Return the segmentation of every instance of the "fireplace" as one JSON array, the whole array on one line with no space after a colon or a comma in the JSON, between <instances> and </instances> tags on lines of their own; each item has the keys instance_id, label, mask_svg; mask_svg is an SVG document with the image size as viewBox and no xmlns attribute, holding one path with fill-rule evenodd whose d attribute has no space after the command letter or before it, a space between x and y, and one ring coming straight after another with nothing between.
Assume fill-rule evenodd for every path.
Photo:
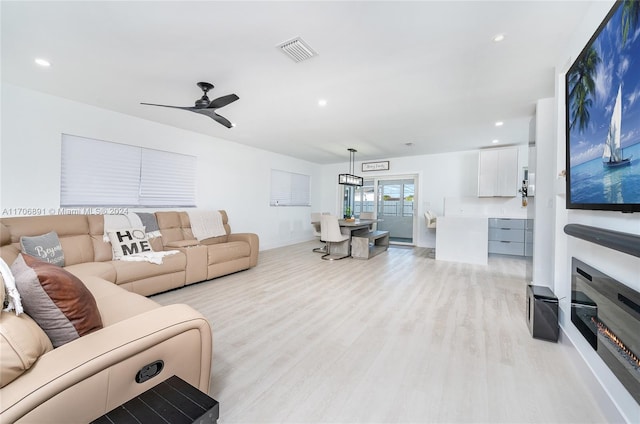
<instances>
[{"instance_id":1,"label":"fireplace","mask_svg":"<svg viewBox=\"0 0 640 424\"><path fill-rule=\"evenodd\" d=\"M572 260L572 288L571 321L630 393L640 405L640 293L606 275L573 257Z\"/></svg>"}]
</instances>

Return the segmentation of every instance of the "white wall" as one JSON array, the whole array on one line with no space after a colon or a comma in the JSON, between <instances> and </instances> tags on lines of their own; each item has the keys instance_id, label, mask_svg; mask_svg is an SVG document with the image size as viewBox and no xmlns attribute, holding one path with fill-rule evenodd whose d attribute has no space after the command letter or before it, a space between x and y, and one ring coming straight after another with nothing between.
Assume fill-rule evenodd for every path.
<instances>
[{"instance_id":1,"label":"white wall","mask_svg":"<svg viewBox=\"0 0 640 424\"><path fill-rule=\"evenodd\" d=\"M479 150L439 154L386 158L380 160L389 160L391 168L387 171L360 172L362 162L356 161L355 167L357 175L367 178L377 177L392 178L396 176L411 175L418 175L417 202L417 210L414 221L418 228L417 245L423 247L435 247L436 230L425 228L424 212L431 209L438 217L445 213L445 199L449 208L456 209L456 216L493 216L526 218L526 213L522 210L520 197L508 198L477 198ZM322 169L323 180L321 188L322 194L322 210L337 214L341 212L341 189L337 183L337 174L349 171L348 154L345 148L345 160L344 164L326 165ZM528 151L527 145L519 146L518 160L519 178L522 179L522 167L527 165Z\"/></svg>"},{"instance_id":2,"label":"white wall","mask_svg":"<svg viewBox=\"0 0 640 424\"><path fill-rule=\"evenodd\" d=\"M571 292L570 269L571 257L575 257L640 292L640 259L635 257L594 244L567 236L562 230L567 223L577 223L640 235L640 216L636 214L625 214L614 212L565 210L565 198L561 180L556 188L555 199L555 265L554 269L555 293L560 299L560 321L564 334L568 337L602 386L621 414L629 422L640 423L640 407L607 367L597 354L585 341L570 321L570 297ZM553 171L554 177L565 168L565 123L564 74L583 48L613 5L612 1L592 2L583 21L567 48L564 55L557 59L556 86L557 130L556 137L556 148L557 156L556 167Z\"/></svg>"},{"instance_id":3,"label":"white wall","mask_svg":"<svg viewBox=\"0 0 640 424\"><path fill-rule=\"evenodd\" d=\"M66 133L85 137L194 155L198 157L197 188L197 207L227 210L233 232L253 232L259 235L262 250L313 239L309 207L269 207L271 168L311 175L312 205L320 205L321 166L308 162L145 120L7 84L2 84L2 122L0 152L0 210L6 214L15 208L29 208L58 209L60 193L60 152L61 134Z\"/></svg>"},{"instance_id":4,"label":"white wall","mask_svg":"<svg viewBox=\"0 0 640 424\"><path fill-rule=\"evenodd\" d=\"M8 84L2 84L2 122L0 152L0 210L7 211L17 208L40 208L46 210L59 209L60 147L61 133L194 155L198 157L197 207L227 210L233 231L256 232L260 237L262 250L314 239L308 217L311 211L341 212L341 189L337 182L337 175L348 170L348 155L345 148L345 163L333 165L320 165L122 114ZM391 171L357 173L365 177L415 174L419 177L418 196L418 209L415 221L418 226L417 246L435 247L435 231L426 229L423 216L427 209L443 215L445 198L451 202L465 204L467 213L478 214L481 210L495 215L507 210L507 215L512 215L509 203L515 212L519 207L519 198L503 199L477 199L478 150L452 153L391 158ZM272 168L311 175L312 207L272 207L268 206L270 173ZM519 169L526 164L526 149L520 148ZM359 161L355 169L362 169Z\"/></svg>"},{"instance_id":5,"label":"white wall","mask_svg":"<svg viewBox=\"0 0 640 424\"><path fill-rule=\"evenodd\" d=\"M556 106L554 98L540 99L536 104L535 137L535 165L536 171L535 180L536 190L535 195L531 199L530 206L534 212L534 247L532 279L534 284L538 285L547 286L554 290L554 280L553 276L554 264L554 257L556 192L555 191L557 177L556 166L556 125Z\"/></svg>"}]
</instances>

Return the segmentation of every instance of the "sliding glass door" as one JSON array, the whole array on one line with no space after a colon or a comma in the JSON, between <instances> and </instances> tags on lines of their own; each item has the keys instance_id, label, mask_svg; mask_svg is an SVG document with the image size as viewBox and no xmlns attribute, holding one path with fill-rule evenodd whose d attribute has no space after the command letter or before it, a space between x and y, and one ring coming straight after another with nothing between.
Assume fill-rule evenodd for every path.
<instances>
[{"instance_id":1,"label":"sliding glass door","mask_svg":"<svg viewBox=\"0 0 640 424\"><path fill-rule=\"evenodd\" d=\"M413 244L415 237L414 231L415 227L415 218L414 214L416 201L416 188L417 176L398 176L400 177L378 178L366 179L363 186L356 189L354 207L354 212L357 217L363 212L374 212L374 216L380 220L377 224L377 229L389 231L390 241L399 244Z\"/></svg>"},{"instance_id":2,"label":"sliding glass door","mask_svg":"<svg viewBox=\"0 0 640 424\"><path fill-rule=\"evenodd\" d=\"M364 185L361 187L356 187L355 193L354 212L355 216L360 217L362 212L369 213L374 213L376 210L376 192L374 180L364 180Z\"/></svg>"}]
</instances>

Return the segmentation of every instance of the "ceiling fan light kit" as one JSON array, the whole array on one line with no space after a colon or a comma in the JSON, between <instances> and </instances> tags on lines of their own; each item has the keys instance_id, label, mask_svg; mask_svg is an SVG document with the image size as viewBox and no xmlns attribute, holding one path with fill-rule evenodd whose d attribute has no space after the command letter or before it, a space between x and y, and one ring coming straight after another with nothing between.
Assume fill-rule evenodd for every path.
<instances>
[{"instance_id":1,"label":"ceiling fan light kit","mask_svg":"<svg viewBox=\"0 0 640 424\"><path fill-rule=\"evenodd\" d=\"M201 114L209 117L228 128L232 128L234 125L228 120L215 112L215 110L223 107L239 99L239 97L235 94L230 94L210 100L207 93L214 88L213 84L206 82L198 82L197 85L203 92L202 98L196 100L194 107L185 107L145 103L140 104L147 105L165 107L185 110Z\"/></svg>"}]
</instances>

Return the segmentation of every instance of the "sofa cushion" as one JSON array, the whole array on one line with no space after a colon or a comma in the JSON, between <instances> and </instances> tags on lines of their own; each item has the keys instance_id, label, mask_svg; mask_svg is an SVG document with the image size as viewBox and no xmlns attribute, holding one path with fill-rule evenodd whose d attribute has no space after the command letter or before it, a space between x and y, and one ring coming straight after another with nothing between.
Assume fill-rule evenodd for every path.
<instances>
[{"instance_id":1,"label":"sofa cushion","mask_svg":"<svg viewBox=\"0 0 640 424\"><path fill-rule=\"evenodd\" d=\"M31 367L40 356L53 349L52 343L44 332L31 317L25 314L18 316L12 313L2 311L0 317L0 363L1 367L0 380L0 387L3 387L14 380Z\"/></svg>"},{"instance_id":2,"label":"sofa cushion","mask_svg":"<svg viewBox=\"0 0 640 424\"><path fill-rule=\"evenodd\" d=\"M162 264L156 264L147 262L119 261L114 261L110 262L116 271L116 284L122 284L134 281L141 280L152 277L184 271L186 267L186 258L185 254L180 252L162 257Z\"/></svg>"},{"instance_id":3,"label":"sofa cushion","mask_svg":"<svg viewBox=\"0 0 640 424\"><path fill-rule=\"evenodd\" d=\"M208 264L210 265L250 256L251 251L248 243L239 241L234 242L230 242L211 245L207 245L208 251Z\"/></svg>"},{"instance_id":4,"label":"sofa cushion","mask_svg":"<svg viewBox=\"0 0 640 424\"><path fill-rule=\"evenodd\" d=\"M120 229L108 230L106 231L111 243L113 252L113 259L117 260L121 259L125 256L134 255L139 253L152 251L151 246L144 228L127 228L125 229Z\"/></svg>"},{"instance_id":5,"label":"sofa cushion","mask_svg":"<svg viewBox=\"0 0 640 424\"><path fill-rule=\"evenodd\" d=\"M217 244L226 243L230 240L228 235L224 235L224 236L213 237L201 240L199 242L204 245L212 245Z\"/></svg>"},{"instance_id":6,"label":"sofa cushion","mask_svg":"<svg viewBox=\"0 0 640 424\"><path fill-rule=\"evenodd\" d=\"M64 254L60 241L56 232L52 230L51 232L37 236L24 236L20 237L20 241L22 252L46 262L52 263L61 267L65 265Z\"/></svg>"},{"instance_id":7,"label":"sofa cushion","mask_svg":"<svg viewBox=\"0 0 640 424\"><path fill-rule=\"evenodd\" d=\"M198 240L194 239L192 240L179 240L166 243L166 247L173 248L182 248L198 246L199 244Z\"/></svg>"},{"instance_id":8,"label":"sofa cushion","mask_svg":"<svg viewBox=\"0 0 640 424\"><path fill-rule=\"evenodd\" d=\"M160 307L157 303L150 299L135 293L129 292L114 284L97 277L85 277L83 282L95 299L98 306L104 327L108 326L151 310Z\"/></svg>"},{"instance_id":9,"label":"sofa cushion","mask_svg":"<svg viewBox=\"0 0 640 424\"><path fill-rule=\"evenodd\" d=\"M111 245L108 240L106 242L104 239L105 234L104 229L104 215L87 215L89 226L89 233L94 253L94 261L98 262L111 261L113 258L113 254Z\"/></svg>"},{"instance_id":10,"label":"sofa cushion","mask_svg":"<svg viewBox=\"0 0 640 424\"><path fill-rule=\"evenodd\" d=\"M70 235L65 237L61 237L59 232L60 240L64 253L65 251L65 266L94 261L94 253L92 241L90 235Z\"/></svg>"},{"instance_id":11,"label":"sofa cushion","mask_svg":"<svg viewBox=\"0 0 640 424\"><path fill-rule=\"evenodd\" d=\"M186 211L164 211L162 212L156 212L156 217L162 236L163 242L166 247L168 243L178 240L189 240L196 239L192 231L189 215ZM225 230L226 235L211 238L201 241L202 244L222 243L227 241L227 235L232 232L228 222L228 217L225 210L219 210Z\"/></svg>"},{"instance_id":12,"label":"sofa cushion","mask_svg":"<svg viewBox=\"0 0 640 424\"><path fill-rule=\"evenodd\" d=\"M11 243L11 233L9 227L5 226L4 223L0 223L0 246L2 246L7 245Z\"/></svg>"},{"instance_id":13,"label":"sofa cushion","mask_svg":"<svg viewBox=\"0 0 640 424\"><path fill-rule=\"evenodd\" d=\"M94 260L93 248L89 234L87 215L48 215L44 216L30 216L2 218L2 231L8 230L10 234L10 244L15 245L20 251L20 236L35 236L44 234L54 230L57 234L64 252L65 266L85 262L90 262ZM5 247L9 247L2 237L2 256L7 263L12 263L17 256L5 251Z\"/></svg>"},{"instance_id":14,"label":"sofa cushion","mask_svg":"<svg viewBox=\"0 0 640 424\"><path fill-rule=\"evenodd\" d=\"M78 278L58 266L40 261L28 255L20 254L11 267L25 312L33 318L49 337L54 347L58 347L79 337L102 328L102 321L95 300L90 292Z\"/></svg>"},{"instance_id":15,"label":"sofa cushion","mask_svg":"<svg viewBox=\"0 0 640 424\"><path fill-rule=\"evenodd\" d=\"M91 276L99 277L112 283L116 283L116 271L112 261L107 262L89 262L67 266L64 269L76 276L84 282L86 277Z\"/></svg>"}]
</instances>

